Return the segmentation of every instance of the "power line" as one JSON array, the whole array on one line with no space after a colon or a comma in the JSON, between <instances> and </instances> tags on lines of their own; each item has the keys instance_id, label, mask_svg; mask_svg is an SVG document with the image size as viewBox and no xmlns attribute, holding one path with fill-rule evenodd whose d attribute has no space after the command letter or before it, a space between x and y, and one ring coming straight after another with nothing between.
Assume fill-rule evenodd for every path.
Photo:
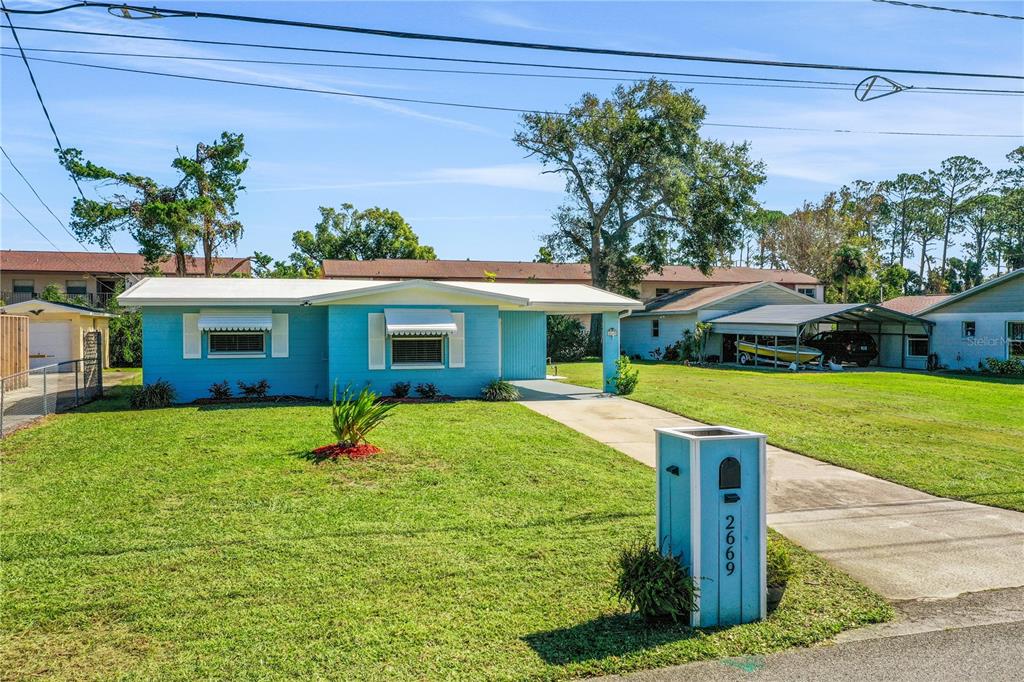
<instances>
[{"instance_id":1,"label":"power line","mask_svg":"<svg viewBox=\"0 0 1024 682\"><path fill-rule=\"evenodd\" d=\"M915 3L905 2L898 0L872 0L875 2L884 3L898 6L962 14L1004 19L1019 20L1024 20L1024 16L1002 14L956 8L928 5Z\"/></svg>"},{"instance_id":2,"label":"power line","mask_svg":"<svg viewBox=\"0 0 1024 682\"><path fill-rule=\"evenodd\" d=\"M16 30L3 0L0 0L0 8L2 8L5 13L9 28L16 43L21 59L25 66L36 95L43 112L56 143L59 150L63 152L64 148L59 137L45 103L29 63L29 60L21 43ZM114 254L122 266L126 268L126 272L130 272L130 270L125 263L119 254L115 252L112 246L108 243L107 245L112 254ZM77 178L72 173L71 177L81 198L85 201L85 196ZM9 156L4 151L4 155L11 161ZM62 227L66 230L68 229L61 223ZM15 165L11 162L12 167ZM21 175L20 170L18 175ZM32 192L35 192L34 187ZM47 208L49 210L48 205Z\"/></svg>"},{"instance_id":3,"label":"power line","mask_svg":"<svg viewBox=\"0 0 1024 682\"><path fill-rule=\"evenodd\" d=\"M89 268L82 268L81 264L72 259L70 255L62 250L25 215L1 190L0 195L21 217L24 221L58 252L66 258L74 266L73 271L89 272Z\"/></svg>"},{"instance_id":4,"label":"power line","mask_svg":"<svg viewBox=\"0 0 1024 682\"><path fill-rule=\"evenodd\" d=\"M603 73L639 74L645 77L656 76L690 77L761 82L831 85L853 88L857 83L841 81L713 74L671 71L564 65L548 63L485 59L462 58L382 52L338 49L258 43L152 36L107 32L35 27L23 27L20 29L61 34L69 34L177 43L249 48L312 53L367 56L394 59L417 60L439 62L522 67ZM1012 94L1019 91L931 86L916 86L906 92L937 91Z\"/></svg>"},{"instance_id":5,"label":"power line","mask_svg":"<svg viewBox=\"0 0 1024 682\"><path fill-rule=\"evenodd\" d=\"M26 48L26 52L54 53L207 62L241 63L248 64L318 67L381 71L520 77L581 80L595 80L620 82L625 79L609 76L584 76L564 74L471 70L467 69L442 69L418 67L402 67L374 65L259 59L141 53L109 51L37 48ZM775 83L721 82L676 80L666 80L672 84L778 88L845 91L857 84L843 82L839 85L795 85ZM1024 90L965 88L950 88L926 86L909 86L906 92L921 92L935 94L1000 95L1024 95ZM718 76L703 73L700 77L718 78ZM803 81L811 84L816 81ZM14 48L2 47L7 50Z\"/></svg>"},{"instance_id":6,"label":"power line","mask_svg":"<svg viewBox=\"0 0 1024 682\"><path fill-rule=\"evenodd\" d=\"M0 150L11 166L21 178L39 201L61 226L68 235L88 251L90 250L87 245L82 242L78 238L53 211L40 195L32 184L20 170L4 148L0 145Z\"/></svg>"},{"instance_id":7,"label":"power line","mask_svg":"<svg viewBox=\"0 0 1024 682\"><path fill-rule=\"evenodd\" d=\"M375 100L409 104L420 104L453 108L555 116L568 116L567 112L492 105L376 95L335 90L273 84L136 69L36 57L31 57L33 61L68 65L81 67L171 78L297 92L304 92L360 99ZM705 122L705 126L716 127L806 132L817 132L898 136L954 137L999 138L1019 139L1020 135L1010 134L922 132L916 131L877 131L791 127L747 124ZM4 58L15 56L3 54Z\"/></svg>"},{"instance_id":8,"label":"power line","mask_svg":"<svg viewBox=\"0 0 1024 682\"><path fill-rule=\"evenodd\" d=\"M27 70L31 83L59 150L63 151L63 146L44 101L28 60L10 16L3 0L0 0L0 6L6 14L6 18L13 37L17 45L18 50ZM80 195L84 198L84 195L76 177L72 176L72 178Z\"/></svg>"},{"instance_id":9,"label":"power line","mask_svg":"<svg viewBox=\"0 0 1024 682\"><path fill-rule=\"evenodd\" d=\"M3 10L10 13L35 15L48 14L79 8L97 7L106 9L112 14L118 10L125 19L132 19L131 11L149 18L208 18L266 25L313 29L399 39L440 42L522 49L597 55L766 66L771 67L893 73L958 77L1024 79L1017 75L874 67L766 60L642 51L501 40L461 36L412 32L280 19L234 14L181 10L110 3L81 2L46 10Z\"/></svg>"}]
</instances>

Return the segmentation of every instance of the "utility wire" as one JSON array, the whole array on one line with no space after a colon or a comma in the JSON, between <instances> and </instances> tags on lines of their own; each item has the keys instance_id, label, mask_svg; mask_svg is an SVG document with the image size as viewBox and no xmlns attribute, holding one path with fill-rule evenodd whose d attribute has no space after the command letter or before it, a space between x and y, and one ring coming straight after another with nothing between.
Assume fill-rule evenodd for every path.
<instances>
[{"instance_id":1,"label":"utility wire","mask_svg":"<svg viewBox=\"0 0 1024 682\"><path fill-rule=\"evenodd\" d=\"M29 59L27 56L18 36L16 28L14 26L5 4L3 0L0 0L0 6L3 10L8 23L8 26L16 43L21 59L25 66L36 95L52 134L56 142L58 149L63 153L64 148L54 125L51 117L46 106L40 90L29 63ZM130 270L120 255L115 252L112 245L108 243L106 245L111 252L118 260L126 270L126 272L130 272ZM77 178L73 175L70 175L80 196L85 201L85 196ZM66 230L68 229L61 223L62 227ZM38 232L38 227L33 226ZM7 156L6 151L3 155ZM8 156L8 161L10 161L10 157ZM3 55L6 56L14 56L12 55ZM15 165L11 162L12 167ZM9 199L7 203L11 203ZM18 210L16 206L14 210ZM18 175L21 175L20 170ZM35 192L34 187L32 192ZM12 202L12 207L14 207ZM76 241L78 241L76 236Z\"/></svg>"},{"instance_id":2,"label":"utility wire","mask_svg":"<svg viewBox=\"0 0 1024 682\"><path fill-rule=\"evenodd\" d=\"M107 32L31 27L24 27L20 29L44 32L178 43L250 48L326 54L353 55L438 62L509 66L605 73L639 74L645 77L656 76L675 76L763 82L832 85L852 88L858 84L851 82L827 80L797 79L684 72L552 64L546 63L415 55L398 53L332 49L271 44L150 36ZM904 92L931 91L1002 93L1012 94L1020 91L930 86L917 86Z\"/></svg>"},{"instance_id":3,"label":"utility wire","mask_svg":"<svg viewBox=\"0 0 1024 682\"><path fill-rule=\"evenodd\" d=\"M302 87L162 72L44 58L32 57L33 61L68 65L89 68L214 83L236 85L295 92L304 92L352 98L478 110L557 116L569 116L567 112L514 107L387 96L326 89ZM788 131L886 135L895 136L1005 138L1018 138L1022 135L1003 134L923 132L911 131L876 131L790 127L747 124L704 122L704 126L715 127ZM3 53L3 57L15 57Z\"/></svg>"},{"instance_id":4,"label":"utility wire","mask_svg":"<svg viewBox=\"0 0 1024 682\"><path fill-rule=\"evenodd\" d=\"M19 215L35 231L58 252L62 255L75 267L71 268L75 271L89 272L89 268L82 268L82 265L71 258L69 254L62 250L23 213L1 190L0 195Z\"/></svg>"},{"instance_id":5,"label":"utility wire","mask_svg":"<svg viewBox=\"0 0 1024 682\"><path fill-rule=\"evenodd\" d=\"M116 10L126 19L134 19L130 12L136 12L146 18L207 18L265 25L295 27L400 39L428 41L583 54L765 66L771 67L893 73L978 78L998 78L1024 80L1024 76L1019 75L858 66L765 60L614 49L502 40L450 35L412 32L280 19L234 14L181 10L155 7L144 7L126 4L81 2L46 10L3 10L9 13L34 15L49 14L79 8L99 7L107 9L112 16Z\"/></svg>"},{"instance_id":6,"label":"utility wire","mask_svg":"<svg viewBox=\"0 0 1024 682\"><path fill-rule=\"evenodd\" d=\"M82 242L78 238L53 211L40 195L33 185L21 171L4 148L0 145L0 150L11 166L21 178L39 201L61 226L68 235L88 251L90 250L86 244Z\"/></svg>"},{"instance_id":7,"label":"utility wire","mask_svg":"<svg viewBox=\"0 0 1024 682\"><path fill-rule=\"evenodd\" d=\"M1014 20L1024 20L1024 16L1002 14L956 8L928 5L916 3L905 2L898 0L872 0L875 2L913 8L948 12L953 13Z\"/></svg>"},{"instance_id":8,"label":"utility wire","mask_svg":"<svg viewBox=\"0 0 1024 682\"><path fill-rule=\"evenodd\" d=\"M44 101L25 52L4 2L0 0L0 7L5 13L9 28L15 41L22 60L24 63L29 77L40 105L59 150L63 153L63 146ZM72 176L75 185L80 195L84 200L84 195L76 177Z\"/></svg>"},{"instance_id":9,"label":"utility wire","mask_svg":"<svg viewBox=\"0 0 1024 682\"><path fill-rule=\"evenodd\" d=\"M417 67L406 67L279 60L159 54L89 50L26 48L26 52L52 53L208 62L238 63L268 65L319 67L382 71L497 76L556 79L616 81L631 80L610 76L583 76L579 75L459 69L444 69ZM671 80L665 81L673 84L780 88L843 91L855 86L855 82L838 85L797 85L770 83L727 82ZM912 86L905 91L938 94L999 95L1024 95L1024 90L966 88L949 88L925 86ZM716 78L712 74L703 77ZM4 51L15 48L3 47Z\"/></svg>"}]
</instances>

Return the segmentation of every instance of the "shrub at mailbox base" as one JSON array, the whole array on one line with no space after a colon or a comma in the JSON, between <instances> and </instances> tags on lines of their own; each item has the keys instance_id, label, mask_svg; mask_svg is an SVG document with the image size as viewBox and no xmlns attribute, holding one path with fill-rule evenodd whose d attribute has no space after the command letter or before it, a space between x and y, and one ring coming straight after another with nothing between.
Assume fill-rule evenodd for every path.
<instances>
[{"instance_id":1,"label":"shrub at mailbox base","mask_svg":"<svg viewBox=\"0 0 1024 682\"><path fill-rule=\"evenodd\" d=\"M698 585L697 610L691 614L691 625L697 627L727 626L754 621L766 617L766 462L765 435L726 427L657 428L657 537L662 552L682 557L683 564Z\"/></svg>"}]
</instances>

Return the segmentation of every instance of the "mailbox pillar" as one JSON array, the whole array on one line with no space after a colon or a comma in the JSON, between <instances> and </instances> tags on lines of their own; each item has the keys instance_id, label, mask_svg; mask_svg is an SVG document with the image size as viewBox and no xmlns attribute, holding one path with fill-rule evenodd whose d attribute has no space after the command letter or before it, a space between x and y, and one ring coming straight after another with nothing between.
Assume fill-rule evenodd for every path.
<instances>
[{"instance_id":1,"label":"mailbox pillar","mask_svg":"<svg viewBox=\"0 0 1024 682\"><path fill-rule=\"evenodd\" d=\"M766 617L766 452L765 435L722 426L657 428L657 537L662 553L677 556L695 579L699 590L698 609L691 616L691 625L697 627L726 626L754 621Z\"/></svg>"}]
</instances>

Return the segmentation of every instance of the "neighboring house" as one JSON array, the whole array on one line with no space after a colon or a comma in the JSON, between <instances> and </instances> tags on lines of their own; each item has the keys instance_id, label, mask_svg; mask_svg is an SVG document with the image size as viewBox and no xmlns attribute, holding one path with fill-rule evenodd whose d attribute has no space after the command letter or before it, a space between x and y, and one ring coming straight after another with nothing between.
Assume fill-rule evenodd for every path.
<instances>
[{"instance_id":1,"label":"neighboring house","mask_svg":"<svg viewBox=\"0 0 1024 682\"><path fill-rule=\"evenodd\" d=\"M987 281L960 294L943 296L902 297L888 301L883 305L895 309L917 306L916 314L934 324L929 347L926 339L914 339L914 353L936 353L940 365L954 369L977 369L990 357L1002 360L1013 358L1024 359L1024 269L1019 269Z\"/></svg>"},{"instance_id":2,"label":"neighboring house","mask_svg":"<svg viewBox=\"0 0 1024 682\"><path fill-rule=\"evenodd\" d=\"M118 298L123 304L141 309L143 324L143 377L147 383L163 378L175 386L179 400L188 401L207 396L210 384L224 380L252 382L267 379L273 394L328 398L334 383L359 389L365 386L387 395L395 382L432 383L449 395L475 397L491 379L544 379L546 372L546 313L602 314L605 336L604 375L608 387L619 352L619 316L642 307L640 302L598 289L576 284L533 284L470 282L335 280L145 278Z\"/></svg>"},{"instance_id":3,"label":"neighboring house","mask_svg":"<svg viewBox=\"0 0 1024 682\"><path fill-rule=\"evenodd\" d=\"M648 302L642 312L635 313L622 321L622 347L625 353L645 359L683 338L687 331L694 333L698 321L711 323L705 347L705 356L717 356L723 363L737 360L736 341L746 340L765 345L793 344L827 328L859 329L874 336L879 348L879 356L873 364L889 367L923 367L924 363L908 357L903 349L909 337L927 336L929 323L917 317L871 304L825 304L772 282L761 282L751 284L708 287L669 294Z\"/></svg>"},{"instance_id":4,"label":"neighboring house","mask_svg":"<svg viewBox=\"0 0 1024 682\"><path fill-rule=\"evenodd\" d=\"M643 311L636 313L623 320L621 346L627 354L649 360L656 349L663 349L681 339L687 331L694 333L697 321L704 322L730 313L773 304L815 305L814 299L772 282L758 282L746 284L715 286L686 290L661 296L647 303ZM705 354L719 356L725 362L735 362L735 334L710 333L705 349Z\"/></svg>"},{"instance_id":5,"label":"neighboring house","mask_svg":"<svg viewBox=\"0 0 1024 682\"><path fill-rule=\"evenodd\" d=\"M8 304L26 301L39 297L49 284L54 284L76 303L99 307L105 307L120 283L126 288L146 275L145 259L138 253L26 251L0 250L0 300ZM232 258L217 258L214 264L215 275L225 276L230 273L248 277L252 274L248 259ZM189 276L203 276L205 262L203 258L188 258L187 271ZM161 275L174 277L175 267L172 259L159 264Z\"/></svg>"},{"instance_id":6,"label":"neighboring house","mask_svg":"<svg viewBox=\"0 0 1024 682\"><path fill-rule=\"evenodd\" d=\"M589 285L591 281L590 266L586 264L562 263L541 263L510 261L377 259L373 260L326 260L322 262L323 276L329 279L382 279L391 280L414 279L480 281L492 275L497 282L575 283ZM797 291L820 301L824 301L824 286L814 277L800 272L742 267L715 268L710 275L705 275L695 268L683 266L664 266L662 273L650 272L640 284L639 299L646 301L674 292L712 286L747 284L758 282L773 282L783 287Z\"/></svg>"},{"instance_id":7,"label":"neighboring house","mask_svg":"<svg viewBox=\"0 0 1024 682\"><path fill-rule=\"evenodd\" d=\"M95 330L101 331L103 347L102 356L104 366L109 366L109 345L108 322L111 314L88 307L71 304L50 302L36 299L0 306L0 314L23 315L29 317L29 367L35 368L83 358L85 333Z\"/></svg>"}]
</instances>

